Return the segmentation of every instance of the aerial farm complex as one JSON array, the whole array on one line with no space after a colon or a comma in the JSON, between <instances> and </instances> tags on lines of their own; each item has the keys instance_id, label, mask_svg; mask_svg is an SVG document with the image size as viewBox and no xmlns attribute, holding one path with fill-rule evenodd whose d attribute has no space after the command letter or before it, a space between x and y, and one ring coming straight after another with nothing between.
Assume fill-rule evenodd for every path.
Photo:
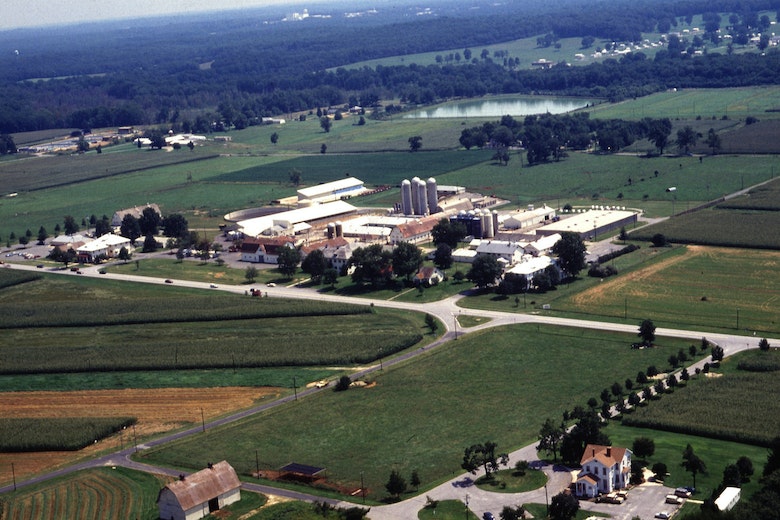
<instances>
[{"instance_id":1,"label":"aerial farm complex","mask_svg":"<svg viewBox=\"0 0 780 520\"><path fill-rule=\"evenodd\" d=\"M467 192L462 186L439 186L434 178L403 180L401 184L401 200L391 209L361 208L351 202L360 195L370 192L358 178L347 178L298 190L297 196L277 201L280 207L295 208L286 210L263 208L250 209L226 215L232 225L226 227L226 232L241 244L242 261L276 264L280 247L300 247L304 255L315 249L322 249L334 268L344 270L354 248L377 243L390 247L401 242L419 244L430 242L432 229L443 219L464 224L468 234L468 246L452 252L454 261L469 263L479 254L495 256L506 271L531 277L554 263L547 254L563 232L577 232L584 240L636 223L637 212L623 208L601 206L561 213L547 205L502 211L500 207L509 201Z\"/></svg>"}]
</instances>

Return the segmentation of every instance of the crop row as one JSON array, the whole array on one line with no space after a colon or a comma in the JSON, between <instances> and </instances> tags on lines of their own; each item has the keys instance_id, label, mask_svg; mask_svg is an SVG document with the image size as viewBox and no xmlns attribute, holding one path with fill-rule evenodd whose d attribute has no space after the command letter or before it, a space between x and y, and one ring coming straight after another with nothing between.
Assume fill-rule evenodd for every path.
<instances>
[{"instance_id":1,"label":"crop row","mask_svg":"<svg viewBox=\"0 0 780 520\"><path fill-rule=\"evenodd\" d=\"M0 271L0 289L14 286L33 281L41 278L41 274L5 269L4 269Z\"/></svg>"},{"instance_id":2,"label":"crop row","mask_svg":"<svg viewBox=\"0 0 780 520\"><path fill-rule=\"evenodd\" d=\"M780 211L780 182L772 182L752 189L748 194L721 203L718 207L722 209L740 209L753 210Z\"/></svg>"},{"instance_id":3,"label":"crop row","mask_svg":"<svg viewBox=\"0 0 780 520\"><path fill-rule=\"evenodd\" d=\"M0 504L0 518L6 519L31 520L73 518L89 518L97 520L117 518L135 518L150 520L158 518L156 506L154 502L161 484L156 477L142 473L131 472L122 468L100 468L77 474L73 477L7 496Z\"/></svg>"},{"instance_id":4,"label":"crop row","mask_svg":"<svg viewBox=\"0 0 780 520\"><path fill-rule=\"evenodd\" d=\"M76 451L94 443L135 423L136 419L132 417L115 417L107 418L85 417L75 418L0 418L0 451L7 452L56 451Z\"/></svg>"},{"instance_id":5,"label":"crop row","mask_svg":"<svg viewBox=\"0 0 780 520\"><path fill-rule=\"evenodd\" d=\"M697 212L669 219L653 226L639 229L629 234L632 239L643 240L651 240L656 233L663 234L670 242L693 244L761 249L780 249L780 234L776 233L780 226L780 211L745 211L716 209Z\"/></svg>"},{"instance_id":6,"label":"crop row","mask_svg":"<svg viewBox=\"0 0 780 520\"><path fill-rule=\"evenodd\" d=\"M308 317L171 324L149 324L142 327L130 326L30 330L22 329L5 331L5 345L0 367L0 374L16 374L140 370L173 370L200 368L226 368L292 366L325 366L333 364L367 363L410 347L423 339L416 323L401 319L393 323L391 317L347 316L314 318Z\"/></svg>"},{"instance_id":7,"label":"crop row","mask_svg":"<svg viewBox=\"0 0 780 520\"><path fill-rule=\"evenodd\" d=\"M768 446L780 429L780 402L775 398L780 388L780 379L771 373L737 373L715 378L698 378L682 390L666 395L648 407L642 407L623 419L624 425L649 428L764 446Z\"/></svg>"},{"instance_id":8,"label":"crop row","mask_svg":"<svg viewBox=\"0 0 780 520\"><path fill-rule=\"evenodd\" d=\"M349 315L371 313L371 307L337 303L280 299L263 299L213 295L170 298L105 299L101 298L42 302L35 300L9 301L0 303L0 328L81 327L116 325L133 325L153 323L178 323L260 318Z\"/></svg>"}]
</instances>

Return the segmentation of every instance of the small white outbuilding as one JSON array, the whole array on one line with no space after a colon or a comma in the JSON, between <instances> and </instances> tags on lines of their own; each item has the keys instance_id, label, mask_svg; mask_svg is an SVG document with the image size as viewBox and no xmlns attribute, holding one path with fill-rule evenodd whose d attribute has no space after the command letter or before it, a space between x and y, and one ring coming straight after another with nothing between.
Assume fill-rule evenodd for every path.
<instances>
[{"instance_id":1,"label":"small white outbuilding","mask_svg":"<svg viewBox=\"0 0 780 520\"><path fill-rule=\"evenodd\" d=\"M209 467L186 477L182 475L179 480L170 483L161 490L157 500L160 520L197 520L240 500L240 481L233 467L226 460L215 464L209 464Z\"/></svg>"}]
</instances>

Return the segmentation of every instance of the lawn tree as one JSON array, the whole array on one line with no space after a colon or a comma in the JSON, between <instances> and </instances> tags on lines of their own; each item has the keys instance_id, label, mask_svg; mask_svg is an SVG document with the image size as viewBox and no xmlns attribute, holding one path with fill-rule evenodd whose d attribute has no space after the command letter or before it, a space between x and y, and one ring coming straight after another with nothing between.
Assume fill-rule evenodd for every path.
<instances>
[{"instance_id":1,"label":"lawn tree","mask_svg":"<svg viewBox=\"0 0 780 520\"><path fill-rule=\"evenodd\" d=\"M770 344L767 339L768 338L763 338L759 341L758 345L760 350L765 352L770 350Z\"/></svg>"},{"instance_id":2,"label":"lawn tree","mask_svg":"<svg viewBox=\"0 0 780 520\"><path fill-rule=\"evenodd\" d=\"M716 363L722 361L724 357L724 350L721 346L717 345L713 345L711 349L711 355L712 361Z\"/></svg>"},{"instance_id":3,"label":"lawn tree","mask_svg":"<svg viewBox=\"0 0 780 520\"><path fill-rule=\"evenodd\" d=\"M560 240L553 245L552 252L558 259L558 264L561 269L571 277L576 277L586 264L585 257L586 248L579 234L572 232L562 232Z\"/></svg>"},{"instance_id":4,"label":"lawn tree","mask_svg":"<svg viewBox=\"0 0 780 520\"><path fill-rule=\"evenodd\" d=\"M305 257L301 263L301 270L305 273L309 274L314 283L319 284L325 271L330 266L322 250L317 249L312 251Z\"/></svg>"},{"instance_id":5,"label":"lawn tree","mask_svg":"<svg viewBox=\"0 0 780 520\"><path fill-rule=\"evenodd\" d=\"M655 447L654 440L648 437L638 437L634 439L632 446L632 451L635 456L640 459L646 460L653 456L655 451Z\"/></svg>"},{"instance_id":6,"label":"lawn tree","mask_svg":"<svg viewBox=\"0 0 780 520\"><path fill-rule=\"evenodd\" d=\"M329 133L332 125L332 122L330 118L326 116L322 116L321 118L320 116L320 126L324 131L325 133Z\"/></svg>"},{"instance_id":7,"label":"lawn tree","mask_svg":"<svg viewBox=\"0 0 780 520\"><path fill-rule=\"evenodd\" d=\"M776 436L770 443L769 450L766 463L763 470L763 476L766 477L780 468L780 436Z\"/></svg>"},{"instance_id":8,"label":"lawn tree","mask_svg":"<svg viewBox=\"0 0 780 520\"><path fill-rule=\"evenodd\" d=\"M639 371L636 378L637 383L642 385L647 383L648 381L647 375L643 372Z\"/></svg>"},{"instance_id":9,"label":"lawn tree","mask_svg":"<svg viewBox=\"0 0 780 520\"><path fill-rule=\"evenodd\" d=\"M496 453L497 444L491 441L487 441L483 444L476 444L469 447L464 450L464 458L461 467L474 475L481 466L484 469L486 477L490 478L492 473L497 472L500 466L507 466L509 461L508 454L504 453Z\"/></svg>"},{"instance_id":10,"label":"lawn tree","mask_svg":"<svg viewBox=\"0 0 780 520\"><path fill-rule=\"evenodd\" d=\"M693 483L693 487L696 488L696 475L700 473L706 473L706 466L703 460L696 455L691 445L689 443L683 452L682 458L683 458L681 465L686 471L692 473Z\"/></svg>"},{"instance_id":11,"label":"lawn tree","mask_svg":"<svg viewBox=\"0 0 780 520\"><path fill-rule=\"evenodd\" d=\"M162 219L158 213L151 207L146 207L143 211L138 221L141 233L144 236L157 234L162 223Z\"/></svg>"},{"instance_id":12,"label":"lawn tree","mask_svg":"<svg viewBox=\"0 0 780 520\"><path fill-rule=\"evenodd\" d=\"M373 244L366 247L356 249L353 253L348 263L349 266L354 268L352 275L353 282L358 283L368 282L375 286L386 282L390 280L392 276L392 253L385 250L381 244Z\"/></svg>"},{"instance_id":13,"label":"lawn tree","mask_svg":"<svg viewBox=\"0 0 780 520\"><path fill-rule=\"evenodd\" d=\"M459 222L451 222L449 219L443 218L431 229L432 240L435 245L446 244L452 249L457 248L458 243L465 238L467 231L465 225Z\"/></svg>"},{"instance_id":14,"label":"lawn tree","mask_svg":"<svg viewBox=\"0 0 780 520\"><path fill-rule=\"evenodd\" d=\"M519 460L515 463L514 470L514 474L520 476L525 476L530 467L530 465L527 460Z\"/></svg>"},{"instance_id":15,"label":"lawn tree","mask_svg":"<svg viewBox=\"0 0 780 520\"><path fill-rule=\"evenodd\" d=\"M686 382L689 381L690 377L687 367L684 367L680 374L680 378L681 380Z\"/></svg>"},{"instance_id":16,"label":"lawn tree","mask_svg":"<svg viewBox=\"0 0 780 520\"><path fill-rule=\"evenodd\" d=\"M675 142L679 150L687 154L690 152L690 148L696 145L698 136L695 130L690 126L685 126L685 127L677 131L677 138Z\"/></svg>"},{"instance_id":17,"label":"lawn tree","mask_svg":"<svg viewBox=\"0 0 780 520\"><path fill-rule=\"evenodd\" d=\"M645 319L640 323L638 335L642 340L644 345L651 346L655 340L655 332L656 328L653 322L649 319ZM656 375L648 372L648 376Z\"/></svg>"},{"instance_id":18,"label":"lawn tree","mask_svg":"<svg viewBox=\"0 0 780 520\"><path fill-rule=\"evenodd\" d=\"M750 481L750 477L754 474L754 469L753 464L750 458L746 456L741 456L736 463L737 468L739 469L741 481L742 483L746 483Z\"/></svg>"},{"instance_id":19,"label":"lawn tree","mask_svg":"<svg viewBox=\"0 0 780 520\"><path fill-rule=\"evenodd\" d=\"M95 222L95 236L99 237L112 232L113 230L111 223L106 215L103 215L103 217Z\"/></svg>"},{"instance_id":20,"label":"lawn tree","mask_svg":"<svg viewBox=\"0 0 780 520\"><path fill-rule=\"evenodd\" d=\"M66 215L64 218L64 233L67 235L72 235L79 231L79 226L75 219L70 215Z\"/></svg>"},{"instance_id":21,"label":"lawn tree","mask_svg":"<svg viewBox=\"0 0 780 520\"><path fill-rule=\"evenodd\" d=\"M64 251L59 248L54 248L48 256L48 258L56 262L62 262L66 268L69 263L76 261L77 255L76 251L70 248L66 251Z\"/></svg>"},{"instance_id":22,"label":"lawn tree","mask_svg":"<svg viewBox=\"0 0 780 520\"><path fill-rule=\"evenodd\" d=\"M258 270L256 267L252 266L248 266L245 271L245 279L250 283L254 283L255 280L258 274Z\"/></svg>"},{"instance_id":23,"label":"lawn tree","mask_svg":"<svg viewBox=\"0 0 780 520\"><path fill-rule=\"evenodd\" d=\"M713 154L714 156L721 147L721 139L719 135L718 135L713 128L710 128L707 137L705 141L706 145L711 149L712 156Z\"/></svg>"},{"instance_id":24,"label":"lawn tree","mask_svg":"<svg viewBox=\"0 0 780 520\"><path fill-rule=\"evenodd\" d=\"M167 237L175 238L181 240L189 236L188 221L180 214L171 214L164 218L162 224L163 234Z\"/></svg>"},{"instance_id":25,"label":"lawn tree","mask_svg":"<svg viewBox=\"0 0 780 520\"><path fill-rule=\"evenodd\" d=\"M135 245L135 241L142 235L140 226L137 219L132 214L126 214L123 218L120 227L120 234L131 241L131 244Z\"/></svg>"},{"instance_id":26,"label":"lawn tree","mask_svg":"<svg viewBox=\"0 0 780 520\"><path fill-rule=\"evenodd\" d=\"M644 480L643 471L643 464L638 460L631 459L630 479L629 482L633 485L637 485L641 484Z\"/></svg>"},{"instance_id":27,"label":"lawn tree","mask_svg":"<svg viewBox=\"0 0 780 520\"><path fill-rule=\"evenodd\" d=\"M485 288L496 283L502 272L502 267L496 258L492 255L480 254L474 258L471 268L466 275L466 278L480 288Z\"/></svg>"},{"instance_id":28,"label":"lawn tree","mask_svg":"<svg viewBox=\"0 0 780 520\"><path fill-rule=\"evenodd\" d=\"M549 518L552 520L569 520L574 518L579 510L579 500L571 494L562 492L552 497L549 508Z\"/></svg>"},{"instance_id":29,"label":"lawn tree","mask_svg":"<svg viewBox=\"0 0 780 520\"><path fill-rule=\"evenodd\" d=\"M329 268L324 271L323 276L323 283L324 283L332 287L334 287L338 281L338 271L334 268Z\"/></svg>"},{"instance_id":30,"label":"lawn tree","mask_svg":"<svg viewBox=\"0 0 780 520\"><path fill-rule=\"evenodd\" d=\"M453 275L453 280L458 283L462 282L465 277L465 275L462 271L458 270L457 269Z\"/></svg>"},{"instance_id":31,"label":"lawn tree","mask_svg":"<svg viewBox=\"0 0 780 520\"><path fill-rule=\"evenodd\" d=\"M652 236L651 241L654 247L663 247L667 246L668 242L667 238L663 234L659 233L657 233Z\"/></svg>"},{"instance_id":32,"label":"lawn tree","mask_svg":"<svg viewBox=\"0 0 780 520\"><path fill-rule=\"evenodd\" d=\"M499 515L500 520L522 520L525 516L525 510L522 505L515 506L517 507L505 506L503 507Z\"/></svg>"},{"instance_id":33,"label":"lawn tree","mask_svg":"<svg viewBox=\"0 0 780 520\"><path fill-rule=\"evenodd\" d=\"M585 410L577 406L569 416L578 421L570 431L565 433L560 448L561 457L565 463L578 464L580 461L584 450L587 444L597 444L607 446L611 445L609 437L600 430L604 424L598 413L592 410Z\"/></svg>"},{"instance_id":34,"label":"lawn tree","mask_svg":"<svg viewBox=\"0 0 780 520\"><path fill-rule=\"evenodd\" d=\"M656 478L657 479L663 481L668 471L666 464L660 462L656 462L651 468L651 470Z\"/></svg>"},{"instance_id":35,"label":"lawn tree","mask_svg":"<svg viewBox=\"0 0 780 520\"><path fill-rule=\"evenodd\" d=\"M736 464L728 464L723 471L722 484L725 486L740 487L741 483L741 476L739 468Z\"/></svg>"},{"instance_id":36,"label":"lawn tree","mask_svg":"<svg viewBox=\"0 0 780 520\"><path fill-rule=\"evenodd\" d=\"M278 269L281 274L289 279L292 279L300 262L300 252L297 248L289 246L284 246L280 248L277 260L278 265Z\"/></svg>"},{"instance_id":37,"label":"lawn tree","mask_svg":"<svg viewBox=\"0 0 780 520\"><path fill-rule=\"evenodd\" d=\"M45 241L48 237L46 230L43 226L40 226L37 237L38 243L38 245L43 245Z\"/></svg>"},{"instance_id":38,"label":"lawn tree","mask_svg":"<svg viewBox=\"0 0 780 520\"><path fill-rule=\"evenodd\" d=\"M437 247L434 253L433 262L435 266L444 271L452 266L453 262L452 249L449 245L445 243L440 243Z\"/></svg>"},{"instance_id":39,"label":"lawn tree","mask_svg":"<svg viewBox=\"0 0 780 520\"><path fill-rule=\"evenodd\" d=\"M302 181L302 172L299 170L294 168L289 171L288 175L291 183L296 186L296 187L300 185Z\"/></svg>"},{"instance_id":40,"label":"lawn tree","mask_svg":"<svg viewBox=\"0 0 780 520\"><path fill-rule=\"evenodd\" d=\"M415 491L419 490L419 487L421 483L421 480L417 469L414 469L411 474L410 479L410 485L415 488Z\"/></svg>"},{"instance_id":41,"label":"lawn tree","mask_svg":"<svg viewBox=\"0 0 780 520\"><path fill-rule=\"evenodd\" d=\"M389 478L386 484L385 483L385 488L389 494L393 497L397 499L407 490L407 485L406 481L400 474L397 470L393 469L390 474Z\"/></svg>"},{"instance_id":42,"label":"lawn tree","mask_svg":"<svg viewBox=\"0 0 780 520\"><path fill-rule=\"evenodd\" d=\"M408 139L409 146L410 150L410 152L414 152L419 151L419 150L422 146L422 137L420 136L413 136Z\"/></svg>"},{"instance_id":43,"label":"lawn tree","mask_svg":"<svg viewBox=\"0 0 780 520\"><path fill-rule=\"evenodd\" d=\"M641 397L639 393L637 392L633 392L629 395L628 400L628 404L635 408L636 407L641 403Z\"/></svg>"},{"instance_id":44,"label":"lawn tree","mask_svg":"<svg viewBox=\"0 0 780 520\"><path fill-rule=\"evenodd\" d=\"M321 143L320 152L321 154L325 154L327 151L327 146L324 142L322 145Z\"/></svg>"},{"instance_id":45,"label":"lawn tree","mask_svg":"<svg viewBox=\"0 0 780 520\"><path fill-rule=\"evenodd\" d=\"M669 118L653 119L648 118L649 122L649 126L647 136L648 140L654 144L658 149L660 154L663 155L665 149L669 143L669 139L672 129L672 123Z\"/></svg>"},{"instance_id":46,"label":"lawn tree","mask_svg":"<svg viewBox=\"0 0 780 520\"><path fill-rule=\"evenodd\" d=\"M334 391L337 392L345 391L349 389L352 381L347 375L342 375L339 379L334 387Z\"/></svg>"},{"instance_id":47,"label":"lawn tree","mask_svg":"<svg viewBox=\"0 0 780 520\"><path fill-rule=\"evenodd\" d=\"M596 409L598 406L598 401L596 398L592 397L590 397L587 403L588 407L592 409Z\"/></svg>"},{"instance_id":48,"label":"lawn tree","mask_svg":"<svg viewBox=\"0 0 780 520\"><path fill-rule=\"evenodd\" d=\"M552 419L548 418L543 424L538 435L539 443L536 448L538 451L544 451L553 455L553 460L557 462L559 449L561 443L565 432L565 428L563 424L557 425Z\"/></svg>"},{"instance_id":49,"label":"lawn tree","mask_svg":"<svg viewBox=\"0 0 780 520\"><path fill-rule=\"evenodd\" d=\"M270 137L270 140L273 145L275 145L278 143L279 135L277 132L273 132Z\"/></svg>"},{"instance_id":50,"label":"lawn tree","mask_svg":"<svg viewBox=\"0 0 780 520\"><path fill-rule=\"evenodd\" d=\"M408 242L399 242L393 250L392 255L392 264L393 272L396 276L403 277L408 281L412 278L410 277L415 274L423 263L423 254L420 248L415 245Z\"/></svg>"},{"instance_id":51,"label":"lawn tree","mask_svg":"<svg viewBox=\"0 0 780 520\"><path fill-rule=\"evenodd\" d=\"M426 326L430 329L431 334L434 334L438 328L438 323L435 317L430 314L426 314L425 317L425 322Z\"/></svg>"},{"instance_id":52,"label":"lawn tree","mask_svg":"<svg viewBox=\"0 0 780 520\"><path fill-rule=\"evenodd\" d=\"M153 235L149 234L146 235L143 243L142 252L146 253L153 252L157 250L158 246L157 242Z\"/></svg>"},{"instance_id":53,"label":"lawn tree","mask_svg":"<svg viewBox=\"0 0 780 520\"><path fill-rule=\"evenodd\" d=\"M619 382L614 382L611 387L611 392L616 398L620 398L623 394L623 389Z\"/></svg>"},{"instance_id":54,"label":"lawn tree","mask_svg":"<svg viewBox=\"0 0 780 520\"><path fill-rule=\"evenodd\" d=\"M125 261L129 260L131 258L131 254L127 248L128 247L122 246L119 251L119 252L117 256L119 260Z\"/></svg>"}]
</instances>

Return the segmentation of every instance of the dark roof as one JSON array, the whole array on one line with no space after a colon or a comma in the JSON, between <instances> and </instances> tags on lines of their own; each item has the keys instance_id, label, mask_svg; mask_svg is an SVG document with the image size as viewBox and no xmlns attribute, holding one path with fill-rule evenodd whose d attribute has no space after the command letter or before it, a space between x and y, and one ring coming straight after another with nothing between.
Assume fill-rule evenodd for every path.
<instances>
[{"instance_id":1,"label":"dark roof","mask_svg":"<svg viewBox=\"0 0 780 520\"><path fill-rule=\"evenodd\" d=\"M293 462L292 462L279 469L283 471L309 476L314 476L326 469Z\"/></svg>"}]
</instances>

